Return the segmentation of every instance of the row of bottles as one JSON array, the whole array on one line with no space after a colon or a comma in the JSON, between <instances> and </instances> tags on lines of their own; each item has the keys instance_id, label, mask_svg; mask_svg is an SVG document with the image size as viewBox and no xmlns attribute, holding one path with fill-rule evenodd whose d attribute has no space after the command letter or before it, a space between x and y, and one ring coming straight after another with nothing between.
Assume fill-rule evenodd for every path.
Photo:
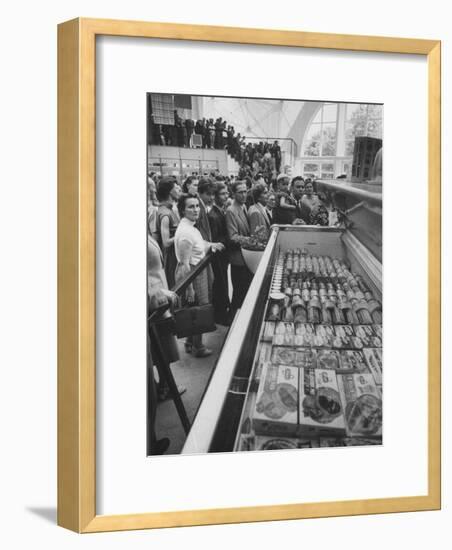
<instances>
[{"instance_id":1,"label":"row of bottles","mask_svg":"<svg viewBox=\"0 0 452 550\"><path fill-rule=\"evenodd\" d=\"M382 307L380 302L376 300L362 277L349 271L343 262L324 256L310 256L298 251L289 251L284 258L284 269L280 260L275 273L267 316L267 320L304 323L353 324L377 324L382 322ZM325 281L314 278L306 279L298 279L290 284L285 271L287 264L298 267L297 258L306 260L317 259L317 265L334 268L336 274L340 273L346 279L341 282ZM283 293L274 291L283 290Z\"/></svg>"}]
</instances>

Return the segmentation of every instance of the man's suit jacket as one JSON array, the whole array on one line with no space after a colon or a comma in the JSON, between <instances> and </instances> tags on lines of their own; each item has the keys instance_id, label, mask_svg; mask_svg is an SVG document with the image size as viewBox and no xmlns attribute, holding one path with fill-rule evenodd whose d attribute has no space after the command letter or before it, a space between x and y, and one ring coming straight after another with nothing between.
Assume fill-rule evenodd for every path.
<instances>
[{"instance_id":1,"label":"man's suit jacket","mask_svg":"<svg viewBox=\"0 0 452 550\"><path fill-rule=\"evenodd\" d=\"M227 234L225 213L219 208L214 204L208 214L208 218L210 225L212 240L212 242L220 242L226 245L227 239Z\"/></svg>"},{"instance_id":2,"label":"man's suit jacket","mask_svg":"<svg viewBox=\"0 0 452 550\"><path fill-rule=\"evenodd\" d=\"M251 235L253 235L255 231L258 226L264 226L269 233L270 229L270 220L265 208L260 205L255 204L249 208L248 213L250 228Z\"/></svg>"},{"instance_id":3,"label":"man's suit jacket","mask_svg":"<svg viewBox=\"0 0 452 550\"><path fill-rule=\"evenodd\" d=\"M245 266L240 247L241 241L241 237L250 236L250 228L247 214L243 207L234 201L228 208L226 212L226 225L229 248L229 256L231 265L240 266Z\"/></svg>"},{"instance_id":4,"label":"man's suit jacket","mask_svg":"<svg viewBox=\"0 0 452 550\"><path fill-rule=\"evenodd\" d=\"M282 208L278 206L274 208L273 212L274 214L275 223L282 224L292 224L295 219L302 219L306 223L308 223L309 217L308 213L305 208L302 204L300 199L297 200L293 195L287 195L286 199L286 203L295 206L295 209L291 210Z\"/></svg>"},{"instance_id":5,"label":"man's suit jacket","mask_svg":"<svg viewBox=\"0 0 452 550\"><path fill-rule=\"evenodd\" d=\"M205 241L212 242L212 238L210 226L208 218L208 214L205 206L201 199L199 200L200 212L199 218L197 222L196 221L196 226L199 230L202 236Z\"/></svg>"},{"instance_id":6,"label":"man's suit jacket","mask_svg":"<svg viewBox=\"0 0 452 550\"><path fill-rule=\"evenodd\" d=\"M214 204L208 214L208 218L211 230L212 242L220 242L227 247L227 236L225 212ZM226 247L225 250L215 253L212 260L212 265L215 274L216 267L222 269L226 272L229 262L228 251ZM227 288L227 281L226 283L226 290Z\"/></svg>"}]
</instances>

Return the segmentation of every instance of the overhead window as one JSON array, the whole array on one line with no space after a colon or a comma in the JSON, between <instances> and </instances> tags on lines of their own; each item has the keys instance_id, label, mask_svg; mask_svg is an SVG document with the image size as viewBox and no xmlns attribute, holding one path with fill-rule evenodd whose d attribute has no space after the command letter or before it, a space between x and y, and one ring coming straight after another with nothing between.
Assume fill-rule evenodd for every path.
<instances>
[{"instance_id":1,"label":"overhead window","mask_svg":"<svg viewBox=\"0 0 452 550\"><path fill-rule=\"evenodd\" d=\"M308 128L304 141L303 156L333 156L336 154L337 126L337 114L338 104L325 103L320 109Z\"/></svg>"}]
</instances>

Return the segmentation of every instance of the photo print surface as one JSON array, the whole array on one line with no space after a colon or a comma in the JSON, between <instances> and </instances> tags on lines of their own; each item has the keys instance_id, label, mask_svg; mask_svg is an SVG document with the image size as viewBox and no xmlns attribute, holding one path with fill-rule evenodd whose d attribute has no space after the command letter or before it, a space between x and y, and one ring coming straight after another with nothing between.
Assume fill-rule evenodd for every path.
<instances>
[{"instance_id":1,"label":"photo print surface","mask_svg":"<svg viewBox=\"0 0 452 550\"><path fill-rule=\"evenodd\" d=\"M147 455L299 449L382 445L383 424L382 227L383 147L383 104L324 101L200 96L150 92L146 94L147 160L147 320L148 342L147 381Z\"/></svg>"}]
</instances>

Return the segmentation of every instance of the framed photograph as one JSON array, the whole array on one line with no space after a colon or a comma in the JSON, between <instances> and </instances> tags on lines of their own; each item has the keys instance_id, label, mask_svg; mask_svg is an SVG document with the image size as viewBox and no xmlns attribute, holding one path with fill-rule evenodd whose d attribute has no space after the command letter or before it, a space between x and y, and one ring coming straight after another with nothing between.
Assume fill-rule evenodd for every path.
<instances>
[{"instance_id":1,"label":"framed photograph","mask_svg":"<svg viewBox=\"0 0 452 550\"><path fill-rule=\"evenodd\" d=\"M58 28L58 524L78 533L440 509L440 41L91 19L75 19Z\"/></svg>"}]
</instances>

